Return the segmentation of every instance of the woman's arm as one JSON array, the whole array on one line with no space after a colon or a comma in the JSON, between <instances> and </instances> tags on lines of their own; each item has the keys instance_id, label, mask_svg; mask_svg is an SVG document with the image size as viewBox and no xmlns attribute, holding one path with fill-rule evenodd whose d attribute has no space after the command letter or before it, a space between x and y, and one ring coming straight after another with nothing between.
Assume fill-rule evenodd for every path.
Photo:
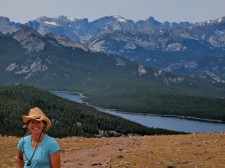
<instances>
[{"instance_id":1,"label":"woman's arm","mask_svg":"<svg viewBox=\"0 0 225 168\"><path fill-rule=\"evenodd\" d=\"M20 151L18 153L17 159L17 163L19 168L23 168L24 166L23 153L24 152Z\"/></svg>"},{"instance_id":2,"label":"woman's arm","mask_svg":"<svg viewBox=\"0 0 225 168\"><path fill-rule=\"evenodd\" d=\"M51 162L52 168L60 168L61 166L60 151L58 151L50 155Z\"/></svg>"}]
</instances>

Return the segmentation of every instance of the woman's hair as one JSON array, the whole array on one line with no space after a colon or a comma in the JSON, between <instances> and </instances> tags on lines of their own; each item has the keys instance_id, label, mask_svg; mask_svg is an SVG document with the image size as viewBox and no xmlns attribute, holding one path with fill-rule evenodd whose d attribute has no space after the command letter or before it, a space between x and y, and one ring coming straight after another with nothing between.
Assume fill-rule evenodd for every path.
<instances>
[{"instance_id":1,"label":"woman's hair","mask_svg":"<svg viewBox=\"0 0 225 168\"><path fill-rule=\"evenodd\" d=\"M47 122L43 120L44 126L48 125L47 124Z\"/></svg>"}]
</instances>

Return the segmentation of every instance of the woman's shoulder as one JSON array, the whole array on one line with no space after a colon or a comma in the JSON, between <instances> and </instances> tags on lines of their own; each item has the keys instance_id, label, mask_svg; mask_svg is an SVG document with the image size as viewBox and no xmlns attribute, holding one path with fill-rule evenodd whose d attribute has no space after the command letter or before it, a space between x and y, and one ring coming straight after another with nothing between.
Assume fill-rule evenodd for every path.
<instances>
[{"instance_id":1,"label":"woman's shoulder","mask_svg":"<svg viewBox=\"0 0 225 168\"><path fill-rule=\"evenodd\" d=\"M31 139L31 135L28 135L23 137L19 140L22 141L22 140L25 141L30 140Z\"/></svg>"},{"instance_id":2,"label":"woman's shoulder","mask_svg":"<svg viewBox=\"0 0 225 168\"><path fill-rule=\"evenodd\" d=\"M47 134L45 134L45 138L48 140L52 140L55 139Z\"/></svg>"},{"instance_id":3,"label":"woman's shoulder","mask_svg":"<svg viewBox=\"0 0 225 168\"><path fill-rule=\"evenodd\" d=\"M52 142L57 143L57 140L56 142L55 138L52 137L46 134L45 135L45 140L48 142Z\"/></svg>"},{"instance_id":4,"label":"woman's shoulder","mask_svg":"<svg viewBox=\"0 0 225 168\"><path fill-rule=\"evenodd\" d=\"M44 141L43 145L47 147L51 154L56 151L60 150L60 146L58 142L52 137L47 135L45 135Z\"/></svg>"},{"instance_id":5,"label":"woman's shoulder","mask_svg":"<svg viewBox=\"0 0 225 168\"><path fill-rule=\"evenodd\" d=\"M20 139L18 143L18 146L19 148L22 147L21 145L29 143L31 139L31 135L27 135L29 136L25 136Z\"/></svg>"}]
</instances>

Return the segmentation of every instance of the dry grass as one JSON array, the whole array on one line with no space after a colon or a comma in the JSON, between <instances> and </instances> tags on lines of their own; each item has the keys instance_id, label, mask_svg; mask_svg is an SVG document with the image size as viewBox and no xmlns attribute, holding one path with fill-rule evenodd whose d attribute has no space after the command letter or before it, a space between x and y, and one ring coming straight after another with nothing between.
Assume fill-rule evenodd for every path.
<instances>
[{"instance_id":1,"label":"dry grass","mask_svg":"<svg viewBox=\"0 0 225 168\"><path fill-rule=\"evenodd\" d=\"M225 168L225 133L214 133L212 134L193 134L187 135L165 136L144 136L140 137L136 136L132 137L106 138L88 138L74 137L59 139L55 139L60 143L62 150L61 156L62 158L62 168L87 168L91 167L118 168L164 168L168 167L185 168ZM12 137L0 137L0 167L9 168L16 167L16 161L17 151L16 147L20 138Z\"/></svg>"}]
</instances>

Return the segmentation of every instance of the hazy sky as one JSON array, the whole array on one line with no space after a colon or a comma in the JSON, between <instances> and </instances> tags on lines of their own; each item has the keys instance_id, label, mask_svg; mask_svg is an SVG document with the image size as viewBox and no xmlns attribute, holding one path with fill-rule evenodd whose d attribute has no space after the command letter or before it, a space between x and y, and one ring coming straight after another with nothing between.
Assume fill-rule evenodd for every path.
<instances>
[{"instance_id":1,"label":"hazy sky","mask_svg":"<svg viewBox=\"0 0 225 168\"><path fill-rule=\"evenodd\" d=\"M119 15L127 19L130 19L136 21L141 20L145 20L151 16L157 20L161 22L167 21L172 22L179 22L188 21L193 23L196 22L201 22L209 20L214 20L225 16L225 0L0 0L0 16L8 17L11 21L23 23L33 20L41 16L53 17L57 17L61 15L75 17L79 19L87 18L91 21L100 18L104 16Z\"/></svg>"}]
</instances>

